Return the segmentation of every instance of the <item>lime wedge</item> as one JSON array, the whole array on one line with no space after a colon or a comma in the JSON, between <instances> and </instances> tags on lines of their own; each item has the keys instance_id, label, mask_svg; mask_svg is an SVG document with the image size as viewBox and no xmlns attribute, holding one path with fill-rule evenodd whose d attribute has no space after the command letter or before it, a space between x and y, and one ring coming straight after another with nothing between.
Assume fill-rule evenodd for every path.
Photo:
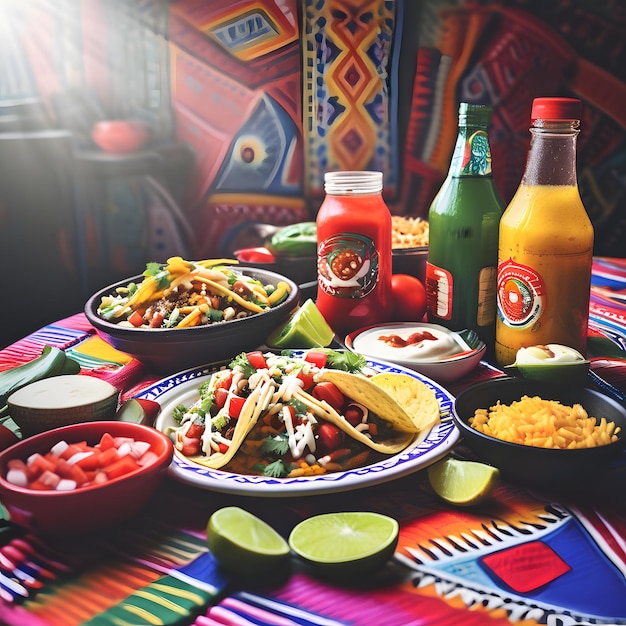
<instances>
[{"instance_id":1,"label":"lime wedge","mask_svg":"<svg viewBox=\"0 0 626 626\"><path fill-rule=\"evenodd\" d=\"M333 331L311 298L307 299L291 316L287 322L272 332L266 342L269 347L282 348L302 348L327 347L333 340Z\"/></svg>"},{"instance_id":2,"label":"lime wedge","mask_svg":"<svg viewBox=\"0 0 626 626\"><path fill-rule=\"evenodd\" d=\"M340 512L317 515L303 521L294 527L289 537L289 544L292 550L310 565L331 577L350 577L368 575L380 568L392 557L398 541L399 525L396 519L381 514L370 512Z\"/></svg>"},{"instance_id":3,"label":"lime wedge","mask_svg":"<svg viewBox=\"0 0 626 626\"><path fill-rule=\"evenodd\" d=\"M433 489L442 499L451 504L462 506L472 506L479 503L488 497L499 481L500 475L498 468L478 462L461 460L451 457L447 457L428 467L427 471L430 484Z\"/></svg>"},{"instance_id":4,"label":"lime wedge","mask_svg":"<svg viewBox=\"0 0 626 626\"><path fill-rule=\"evenodd\" d=\"M287 541L267 523L245 510L235 506L220 508L212 514L207 525L207 542L210 551L225 569L244 577L256 576L262 573L274 573L285 565L289 561L290 550Z\"/></svg>"}]
</instances>

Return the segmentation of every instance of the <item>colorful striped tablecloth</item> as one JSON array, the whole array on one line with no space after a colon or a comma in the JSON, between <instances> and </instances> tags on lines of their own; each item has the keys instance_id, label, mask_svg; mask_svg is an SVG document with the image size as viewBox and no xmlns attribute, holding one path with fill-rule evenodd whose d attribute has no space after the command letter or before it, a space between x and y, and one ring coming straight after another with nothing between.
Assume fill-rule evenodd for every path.
<instances>
[{"instance_id":1,"label":"colorful striped tablecloth","mask_svg":"<svg viewBox=\"0 0 626 626\"><path fill-rule=\"evenodd\" d=\"M389 483L342 493L277 499L224 494L192 487L169 478L145 510L127 524L98 534L44 540L6 522L0 524L0 623L8 626L139 625L150 624L211 626L224 625L435 625L512 625L626 624L626 461L625 457L613 465L602 484L563 494L533 491L502 483L488 501L469 510L445 506L430 490L423 470ZM274 581L260 580L241 584L222 573L206 546L205 527L211 512L225 505L239 505L262 517L285 535L301 519L325 511L370 510L393 515L401 524L400 537L394 560L367 583L334 585L295 564L290 575ZM111 349L98 338L82 314L49 325L0 352L0 371L33 359L46 344L60 346L81 363L82 374L102 376L123 390L122 399L131 398L156 380L145 373L139 363ZM626 384L626 259L594 259L589 331L592 369L623 391ZM475 381L503 373L483 362L472 377L447 388L453 394Z\"/></svg>"}]
</instances>

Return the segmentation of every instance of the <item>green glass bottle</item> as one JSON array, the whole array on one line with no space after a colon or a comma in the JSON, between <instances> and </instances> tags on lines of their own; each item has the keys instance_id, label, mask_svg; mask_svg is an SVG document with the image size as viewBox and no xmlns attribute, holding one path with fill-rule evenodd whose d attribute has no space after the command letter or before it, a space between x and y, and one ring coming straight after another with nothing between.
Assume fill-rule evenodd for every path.
<instances>
[{"instance_id":1,"label":"green glass bottle","mask_svg":"<svg viewBox=\"0 0 626 626\"><path fill-rule=\"evenodd\" d=\"M504 203L494 183L491 164L491 153L487 129L491 120L492 110L489 106L460 103L458 135L448 174L429 209L429 251L426 271L427 311L428 321L454 330L473 329L487 345L491 351L495 342L496 288L499 222L504 208Z\"/></svg>"}]
</instances>

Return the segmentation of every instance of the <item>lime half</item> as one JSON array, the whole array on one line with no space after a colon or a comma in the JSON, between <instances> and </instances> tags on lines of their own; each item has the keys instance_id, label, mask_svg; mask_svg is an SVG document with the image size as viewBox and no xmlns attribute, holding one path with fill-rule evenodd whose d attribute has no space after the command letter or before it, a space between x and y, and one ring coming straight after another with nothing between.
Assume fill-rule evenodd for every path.
<instances>
[{"instance_id":1,"label":"lime half","mask_svg":"<svg viewBox=\"0 0 626 626\"><path fill-rule=\"evenodd\" d=\"M367 575L380 568L392 557L398 541L399 525L396 519L373 512L340 512L317 515L303 521L294 527L289 537L289 545L293 551L308 563L330 576L357 576Z\"/></svg>"},{"instance_id":2,"label":"lime half","mask_svg":"<svg viewBox=\"0 0 626 626\"><path fill-rule=\"evenodd\" d=\"M250 577L266 572L272 572L284 566L289 559L290 551L287 541L269 525L259 518L245 510L234 506L220 508L212 514L207 525L207 543L211 552L224 568L241 576Z\"/></svg>"},{"instance_id":3,"label":"lime half","mask_svg":"<svg viewBox=\"0 0 626 626\"><path fill-rule=\"evenodd\" d=\"M447 457L428 467L427 471L430 484L435 492L448 503L460 506L471 506L479 503L488 497L498 483L500 476L498 468L478 462L461 460L451 457Z\"/></svg>"},{"instance_id":4,"label":"lime half","mask_svg":"<svg viewBox=\"0 0 626 626\"><path fill-rule=\"evenodd\" d=\"M302 348L325 347L331 344L334 335L333 331L311 298L307 299L291 316L287 322L271 333L266 342L269 347L282 348Z\"/></svg>"}]
</instances>

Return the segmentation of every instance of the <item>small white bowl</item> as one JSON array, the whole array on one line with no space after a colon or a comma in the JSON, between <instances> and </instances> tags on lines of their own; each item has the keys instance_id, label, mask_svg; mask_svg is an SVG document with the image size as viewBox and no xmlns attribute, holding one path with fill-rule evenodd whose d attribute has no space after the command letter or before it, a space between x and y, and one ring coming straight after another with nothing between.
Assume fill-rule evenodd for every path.
<instances>
[{"instance_id":1,"label":"small white bowl","mask_svg":"<svg viewBox=\"0 0 626 626\"><path fill-rule=\"evenodd\" d=\"M120 391L108 382L86 375L73 374L50 377L29 384L10 395L7 400L10 415L20 428L23 439L45 431L81 422L101 421L112 419L118 407Z\"/></svg>"},{"instance_id":2,"label":"small white bowl","mask_svg":"<svg viewBox=\"0 0 626 626\"><path fill-rule=\"evenodd\" d=\"M486 344L481 340L466 346L462 336L444 327L434 324L415 322L397 322L380 324L360 329L348 335L345 339L345 344L348 349L363 356L395 363L411 369L440 383L452 382L472 371L478 364L486 351ZM381 336L398 336L405 339L414 333L424 333L429 332L440 341L442 346L456 343L459 349L455 352L451 347L451 353L440 356L426 353L420 354L420 348L407 350L403 347L392 347L377 338Z\"/></svg>"}]
</instances>

